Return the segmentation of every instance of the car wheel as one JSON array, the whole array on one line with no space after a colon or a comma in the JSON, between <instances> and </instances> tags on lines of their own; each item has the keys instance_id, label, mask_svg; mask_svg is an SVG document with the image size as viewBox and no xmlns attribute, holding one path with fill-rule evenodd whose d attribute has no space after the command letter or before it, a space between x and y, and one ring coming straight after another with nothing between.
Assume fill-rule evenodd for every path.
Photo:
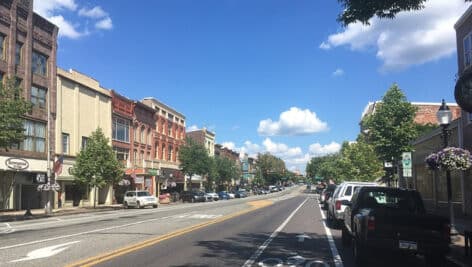
<instances>
[{"instance_id":1,"label":"car wheel","mask_svg":"<svg viewBox=\"0 0 472 267\"><path fill-rule=\"evenodd\" d=\"M127 202L126 201L123 203L124 209L128 209L129 207Z\"/></svg>"},{"instance_id":2,"label":"car wheel","mask_svg":"<svg viewBox=\"0 0 472 267\"><path fill-rule=\"evenodd\" d=\"M365 250L358 240L355 237L352 241L353 246L352 244L353 254L354 258L355 266L360 267L368 266L367 259L365 254Z\"/></svg>"},{"instance_id":3,"label":"car wheel","mask_svg":"<svg viewBox=\"0 0 472 267\"><path fill-rule=\"evenodd\" d=\"M153 205L153 208L158 208L158 205Z\"/></svg>"},{"instance_id":4,"label":"car wheel","mask_svg":"<svg viewBox=\"0 0 472 267\"><path fill-rule=\"evenodd\" d=\"M349 247L351 244L351 237L345 226L343 226L342 229L342 243L343 247Z\"/></svg>"},{"instance_id":5,"label":"car wheel","mask_svg":"<svg viewBox=\"0 0 472 267\"><path fill-rule=\"evenodd\" d=\"M136 205L136 208L140 209L143 208L140 203L139 200Z\"/></svg>"}]
</instances>

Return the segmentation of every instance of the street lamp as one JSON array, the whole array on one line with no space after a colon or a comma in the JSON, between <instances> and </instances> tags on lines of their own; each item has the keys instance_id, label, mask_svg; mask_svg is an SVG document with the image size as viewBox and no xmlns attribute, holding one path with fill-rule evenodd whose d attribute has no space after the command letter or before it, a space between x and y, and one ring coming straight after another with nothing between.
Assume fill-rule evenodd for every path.
<instances>
[{"instance_id":1,"label":"street lamp","mask_svg":"<svg viewBox=\"0 0 472 267\"><path fill-rule=\"evenodd\" d=\"M439 123L442 128L442 132L441 135L443 143L443 148L448 147L448 139L451 133L448 127L452 120L452 113L446 103L444 99L442 99L442 103L437 113L437 118ZM446 169L447 191L448 204L450 213L451 234L457 234L457 230L455 228L454 211L452 201L452 195L451 176L450 171Z\"/></svg>"}]
</instances>

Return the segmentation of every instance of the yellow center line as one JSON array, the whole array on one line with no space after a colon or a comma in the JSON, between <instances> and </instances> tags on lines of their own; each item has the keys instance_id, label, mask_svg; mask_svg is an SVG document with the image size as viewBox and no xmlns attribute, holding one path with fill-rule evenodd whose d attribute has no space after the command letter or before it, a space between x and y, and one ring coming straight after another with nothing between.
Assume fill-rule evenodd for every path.
<instances>
[{"instance_id":1,"label":"yellow center line","mask_svg":"<svg viewBox=\"0 0 472 267\"><path fill-rule=\"evenodd\" d=\"M112 259L121 256L156 244L161 242L205 227L225 221L238 216L242 215L273 204L272 201L265 200L256 201L248 202L251 208L231 214L206 222L184 228L141 242L128 246L110 252L106 252L102 254L92 257L73 263L66 265L66 267L88 266L92 266Z\"/></svg>"}]
</instances>

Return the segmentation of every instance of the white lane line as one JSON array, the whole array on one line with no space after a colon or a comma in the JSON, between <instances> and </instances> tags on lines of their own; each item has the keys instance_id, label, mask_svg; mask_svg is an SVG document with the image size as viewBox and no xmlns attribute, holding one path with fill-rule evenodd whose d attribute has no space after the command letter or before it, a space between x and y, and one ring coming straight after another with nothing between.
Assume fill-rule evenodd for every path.
<instances>
[{"instance_id":1,"label":"white lane line","mask_svg":"<svg viewBox=\"0 0 472 267\"><path fill-rule=\"evenodd\" d=\"M270 236L258 249L242 266L245 267L251 267L269 245L272 241L283 229L293 217L296 213L309 199L310 198L306 198L305 201L300 204L287 218Z\"/></svg>"},{"instance_id":2,"label":"white lane line","mask_svg":"<svg viewBox=\"0 0 472 267\"><path fill-rule=\"evenodd\" d=\"M162 220L170 218L170 216L166 216L168 217L157 218L145 220L127 224L110 227L98 229L93 230L89 231L66 235L58 236L50 238L39 240L23 243L8 246L0 247L0 250L4 250L19 247L36 244L41 243L67 238L74 237L97 232L106 231L132 226L139 224Z\"/></svg>"},{"instance_id":3,"label":"white lane line","mask_svg":"<svg viewBox=\"0 0 472 267\"><path fill-rule=\"evenodd\" d=\"M327 227L326 222L326 217L322 209L321 205L319 205L320 212L323 220L323 225L325 229L329 244L330 248L333 258L335 266L336 267L344 267L343 262L335 244L330 228Z\"/></svg>"}]
</instances>

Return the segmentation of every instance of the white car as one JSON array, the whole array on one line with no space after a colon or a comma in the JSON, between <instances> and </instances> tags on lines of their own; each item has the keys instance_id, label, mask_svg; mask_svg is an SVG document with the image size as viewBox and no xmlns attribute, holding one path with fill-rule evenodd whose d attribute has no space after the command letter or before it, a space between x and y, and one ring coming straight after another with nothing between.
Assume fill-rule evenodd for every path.
<instances>
[{"instance_id":1,"label":"white car","mask_svg":"<svg viewBox=\"0 0 472 267\"><path fill-rule=\"evenodd\" d=\"M205 194L207 201L215 201L219 200L219 196L218 194L214 192L209 192L211 193L207 193Z\"/></svg>"},{"instance_id":2,"label":"white car","mask_svg":"<svg viewBox=\"0 0 472 267\"><path fill-rule=\"evenodd\" d=\"M123 206L126 208L130 207L143 208L147 206L152 206L153 208L157 208L158 206L158 199L147 191L140 191L136 190L134 191L127 191L124 196Z\"/></svg>"},{"instance_id":3,"label":"white car","mask_svg":"<svg viewBox=\"0 0 472 267\"><path fill-rule=\"evenodd\" d=\"M376 183L370 182L343 182L337 187L332 196L328 201L327 218L328 222L336 224L344 220L344 211L346 207L346 203L351 201L354 191L358 188L364 186L380 186Z\"/></svg>"},{"instance_id":4,"label":"white car","mask_svg":"<svg viewBox=\"0 0 472 267\"><path fill-rule=\"evenodd\" d=\"M230 199L234 199L235 198L235 194L232 192L227 192L228 195Z\"/></svg>"}]
</instances>

